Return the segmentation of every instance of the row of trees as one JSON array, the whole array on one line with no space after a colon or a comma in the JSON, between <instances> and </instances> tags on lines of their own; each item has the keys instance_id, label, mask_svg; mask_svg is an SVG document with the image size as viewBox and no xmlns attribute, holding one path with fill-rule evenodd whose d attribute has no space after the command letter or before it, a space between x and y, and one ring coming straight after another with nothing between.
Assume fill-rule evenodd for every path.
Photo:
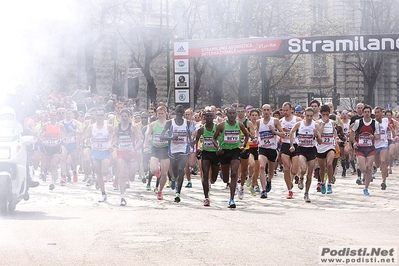
<instances>
[{"instance_id":1,"label":"row of trees","mask_svg":"<svg viewBox=\"0 0 399 266\"><path fill-rule=\"evenodd\" d=\"M286 36L393 33L398 30L398 0L360 0L356 1L340 0L343 10L351 10L354 15L353 19L345 14L337 15L333 9L338 1L331 5L331 1L319 0L286 1L272 0L219 0L215 1L193 0L182 1L164 0L153 1L149 0L135 1L117 0L77 0L81 48L80 58L84 63L87 84L93 92L97 92L95 54L99 49L99 45L111 36L121 40L118 49L127 49L129 56L129 66L140 68L146 80L148 101L157 102L157 82L152 63L156 60L164 60L165 69L168 69L167 53L171 53L169 48L175 39L203 39L242 38L266 36ZM309 57L301 56L269 57L262 55L194 58L195 78L193 82L196 102L201 100L221 107L225 102L241 102L249 105L252 99L257 99L277 105L278 95L290 94L289 89L310 86L332 90L332 82L324 81L325 72L317 79L318 73L312 70L316 65L311 66ZM365 102L372 103L372 94L385 57L379 53L358 53L356 62L343 62L358 69L363 75L365 87ZM327 75L332 76L332 56L326 56L320 63L320 67L329 67ZM356 25L355 14L359 14L363 20ZM148 24L148 15L152 16L151 25ZM309 80L309 75L317 77L313 80ZM320 84L314 84L314 80L318 80Z\"/></svg>"}]
</instances>

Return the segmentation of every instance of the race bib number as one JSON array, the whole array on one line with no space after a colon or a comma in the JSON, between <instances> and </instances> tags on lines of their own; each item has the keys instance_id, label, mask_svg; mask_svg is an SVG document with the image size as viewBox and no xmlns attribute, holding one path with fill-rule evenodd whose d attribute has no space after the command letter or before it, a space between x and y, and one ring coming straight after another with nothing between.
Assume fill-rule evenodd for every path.
<instances>
[{"instance_id":1,"label":"race bib number","mask_svg":"<svg viewBox=\"0 0 399 266\"><path fill-rule=\"evenodd\" d=\"M314 146L313 136L307 135L298 135L298 146L305 147L310 147Z\"/></svg>"},{"instance_id":2,"label":"race bib number","mask_svg":"<svg viewBox=\"0 0 399 266\"><path fill-rule=\"evenodd\" d=\"M46 138L43 142L43 143L45 146L54 147L59 145L59 139L57 138Z\"/></svg>"},{"instance_id":3,"label":"race bib number","mask_svg":"<svg viewBox=\"0 0 399 266\"><path fill-rule=\"evenodd\" d=\"M380 135L380 139L384 141L386 141L388 139L387 134L387 132L385 130L381 129Z\"/></svg>"},{"instance_id":4,"label":"race bib number","mask_svg":"<svg viewBox=\"0 0 399 266\"><path fill-rule=\"evenodd\" d=\"M289 143L290 139L290 129L283 128L284 134L283 140L286 141L288 141Z\"/></svg>"},{"instance_id":5,"label":"race bib number","mask_svg":"<svg viewBox=\"0 0 399 266\"><path fill-rule=\"evenodd\" d=\"M163 140L160 140L160 134L154 134L153 137L153 144L157 146L164 146L167 142Z\"/></svg>"},{"instance_id":6,"label":"race bib number","mask_svg":"<svg viewBox=\"0 0 399 266\"><path fill-rule=\"evenodd\" d=\"M212 141L212 137L204 137L203 148L210 149L214 149L215 147Z\"/></svg>"},{"instance_id":7,"label":"race bib number","mask_svg":"<svg viewBox=\"0 0 399 266\"><path fill-rule=\"evenodd\" d=\"M92 143L92 148L93 150L104 151L108 149L108 141L95 141L93 142Z\"/></svg>"},{"instance_id":8,"label":"race bib number","mask_svg":"<svg viewBox=\"0 0 399 266\"><path fill-rule=\"evenodd\" d=\"M387 135L387 140L392 140L392 136L391 138L392 134L392 131L388 130L387 129L386 137Z\"/></svg>"},{"instance_id":9,"label":"race bib number","mask_svg":"<svg viewBox=\"0 0 399 266\"><path fill-rule=\"evenodd\" d=\"M239 139L239 131L237 130L225 130L224 138L224 142L227 144L234 144L238 143Z\"/></svg>"},{"instance_id":10,"label":"race bib number","mask_svg":"<svg viewBox=\"0 0 399 266\"><path fill-rule=\"evenodd\" d=\"M358 146L361 147L368 147L373 146L372 135L365 135L361 134L359 135L359 139Z\"/></svg>"},{"instance_id":11,"label":"race bib number","mask_svg":"<svg viewBox=\"0 0 399 266\"><path fill-rule=\"evenodd\" d=\"M275 135L270 131L263 131L259 133L260 135L260 146L263 148L270 148L275 146L276 144Z\"/></svg>"},{"instance_id":12,"label":"race bib number","mask_svg":"<svg viewBox=\"0 0 399 266\"><path fill-rule=\"evenodd\" d=\"M66 136L63 141L65 143L72 143L76 142L76 137L74 136Z\"/></svg>"},{"instance_id":13,"label":"race bib number","mask_svg":"<svg viewBox=\"0 0 399 266\"><path fill-rule=\"evenodd\" d=\"M133 143L129 142L127 143L118 143L118 150L125 151L129 150L133 150Z\"/></svg>"},{"instance_id":14,"label":"race bib number","mask_svg":"<svg viewBox=\"0 0 399 266\"><path fill-rule=\"evenodd\" d=\"M173 144L185 144L187 141L187 132L185 131L174 131L173 134L174 136L177 135L177 140L172 140Z\"/></svg>"},{"instance_id":15,"label":"race bib number","mask_svg":"<svg viewBox=\"0 0 399 266\"><path fill-rule=\"evenodd\" d=\"M333 134L322 134L322 143L320 144L329 145L333 145L334 143L334 138Z\"/></svg>"}]
</instances>

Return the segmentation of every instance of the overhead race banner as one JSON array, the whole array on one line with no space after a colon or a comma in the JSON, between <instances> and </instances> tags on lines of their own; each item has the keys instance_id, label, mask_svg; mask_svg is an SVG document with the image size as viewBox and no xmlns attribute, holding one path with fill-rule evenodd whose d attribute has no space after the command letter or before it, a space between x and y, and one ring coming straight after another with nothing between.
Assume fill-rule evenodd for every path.
<instances>
[{"instance_id":1,"label":"overhead race banner","mask_svg":"<svg viewBox=\"0 0 399 266\"><path fill-rule=\"evenodd\" d=\"M257 38L225 39L203 40L186 40L189 46L175 45L174 59L192 57L211 57L237 55L252 54L262 53L268 55L310 54L329 53L346 53L369 52L392 52L399 51L399 34L383 34L379 35L357 35L335 36L288 37L270 38Z\"/></svg>"}]
</instances>

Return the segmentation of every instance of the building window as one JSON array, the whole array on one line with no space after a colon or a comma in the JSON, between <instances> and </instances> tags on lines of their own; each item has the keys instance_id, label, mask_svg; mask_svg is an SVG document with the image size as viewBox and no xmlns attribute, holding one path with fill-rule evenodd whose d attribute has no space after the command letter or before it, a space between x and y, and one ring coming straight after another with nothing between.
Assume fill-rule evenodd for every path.
<instances>
[{"instance_id":1,"label":"building window","mask_svg":"<svg viewBox=\"0 0 399 266\"><path fill-rule=\"evenodd\" d=\"M325 54L322 54L318 55L314 55L313 58L313 72L314 76L322 77L327 76L327 67L326 56Z\"/></svg>"}]
</instances>

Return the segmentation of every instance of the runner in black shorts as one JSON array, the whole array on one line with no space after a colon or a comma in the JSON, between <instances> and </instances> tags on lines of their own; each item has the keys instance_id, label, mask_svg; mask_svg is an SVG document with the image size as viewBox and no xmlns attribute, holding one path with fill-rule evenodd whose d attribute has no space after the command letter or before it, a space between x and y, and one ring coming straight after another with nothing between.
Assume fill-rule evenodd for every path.
<instances>
[{"instance_id":1,"label":"runner in black shorts","mask_svg":"<svg viewBox=\"0 0 399 266\"><path fill-rule=\"evenodd\" d=\"M217 125L215 133L212 140L214 145L217 149L217 153L219 157L222 167L223 182L228 183L230 178L230 168L231 170L230 197L228 208L236 208L236 205L234 201L234 197L237 183L238 170L240 162L240 153L244 148L248 141L249 135L246 129L243 124L236 121L236 111L234 107L229 107L227 110L227 121L222 122ZM240 134L240 130L244 135L244 141L241 145Z\"/></svg>"},{"instance_id":2,"label":"runner in black shorts","mask_svg":"<svg viewBox=\"0 0 399 266\"><path fill-rule=\"evenodd\" d=\"M202 155L201 162L202 180L202 184L205 198L204 201L204 206L210 206L209 193L209 179L210 177L212 185L216 181L219 170L219 159L216 153L217 150L212 141L213 136L216 131L216 123L213 122L214 114L211 108L206 109L205 118L205 123L203 127L199 128L195 134L197 139L191 144L197 143L202 137ZM209 177L209 170L211 170L211 176Z\"/></svg>"},{"instance_id":3,"label":"runner in black shorts","mask_svg":"<svg viewBox=\"0 0 399 266\"><path fill-rule=\"evenodd\" d=\"M161 133L166 123L167 112L165 106L159 106L156 111L158 120L150 123L146 132L143 151L146 153L150 153L150 150L152 155L150 161L150 170L153 175L157 175L159 172L160 182L159 190L157 192L157 200L163 200L162 192L167 180L167 175L169 168L170 164L170 160L168 155L168 151L167 142L160 139Z\"/></svg>"},{"instance_id":4,"label":"runner in black shorts","mask_svg":"<svg viewBox=\"0 0 399 266\"><path fill-rule=\"evenodd\" d=\"M288 191L287 199L293 199L293 194L292 187L293 189L292 177L295 176L295 180L299 180L299 177L297 176L299 164L298 157L296 153L296 144L293 144L294 149L290 151L290 132L297 122L303 120L299 117L293 115L293 109L291 103L285 102L282 106L282 112L284 116L280 121L282 127L285 134L283 138L282 137L281 157L284 167L284 180L286 184Z\"/></svg>"},{"instance_id":5,"label":"runner in black shorts","mask_svg":"<svg viewBox=\"0 0 399 266\"><path fill-rule=\"evenodd\" d=\"M298 143L297 152L299 159L300 180L303 181L299 184L303 183L304 176L307 172L306 181L306 186L305 190L304 197L305 202L310 203L309 195L308 194L310 187L312 179L312 175L315 165L316 151L317 153L316 147L315 138L320 145L321 141L321 134L320 127L314 120L313 122L314 111L311 107L307 107L305 111L305 120L296 123L296 125L291 129L290 134L290 141L291 145L290 150L294 151L295 149L293 145L294 139L294 134L296 133Z\"/></svg>"}]
</instances>

